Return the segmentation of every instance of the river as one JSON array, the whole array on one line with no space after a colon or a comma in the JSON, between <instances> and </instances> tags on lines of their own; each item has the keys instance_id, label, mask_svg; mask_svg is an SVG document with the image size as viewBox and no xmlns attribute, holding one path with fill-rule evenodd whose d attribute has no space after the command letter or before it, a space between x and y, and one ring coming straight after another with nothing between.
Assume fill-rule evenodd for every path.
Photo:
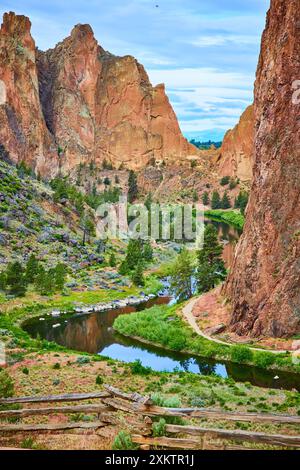
<instances>
[{"instance_id":1,"label":"river","mask_svg":"<svg viewBox=\"0 0 300 470\"><path fill-rule=\"evenodd\" d=\"M98 354L116 360L127 362L132 362L139 359L144 366L148 366L157 371L171 371L175 370L191 372L204 375L215 374L224 378L231 377L236 381L249 382L254 385L272 388L296 389L300 391L300 384L299 375L277 371L268 371L253 367L229 363L224 363L174 352L146 345L140 342L126 338L113 331L112 327L116 318L121 315L143 310L157 304L168 304L174 301L165 290L159 297L136 307L130 306L97 313L79 313L62 320L50 317L43 321L38 317L24 323L23 328L34 337L38 336L49 341L53 341L69 349ZM217 227L220 239L224 244L224 257L225 263L229 267L232 261L236 244L240 236L239 232L226 224L214 221L206 223L212 223Z\"/></svg>"}]
</instances>

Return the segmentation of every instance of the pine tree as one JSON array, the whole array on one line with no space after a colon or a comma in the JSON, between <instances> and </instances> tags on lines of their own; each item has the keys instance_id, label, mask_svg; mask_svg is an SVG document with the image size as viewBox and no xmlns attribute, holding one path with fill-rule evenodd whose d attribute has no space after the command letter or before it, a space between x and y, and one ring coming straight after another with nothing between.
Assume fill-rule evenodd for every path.
<instances>
[{"instance_id":1,"label":"pine tree","mask_svg":"<svg viewBox=\"0 0 300 470\"><path fill-rule=\"evenodd\" d=\"M209 195L207 191L202 195L202 201L205 206L208 206L210 202Z\"/></svg>"},{"instance_id":2,"label":"pine tree","mask_svg":"<svg viewBox=\"0 0 300 470\"><path fill-rule=\"evenodd\" d=\"M138 194L138 190L137 177L135 173L131 170L129 174L128 185L128 199L129 203L133 203L136 198L137 198Z\"/></svg>"},{"instance_id":3,"label":"pine tree","mask_svg":"<svg viewBox=\"0 0 300 470\"><path fill-rule=\"evenodd\" d=\"M132 282L133 282L135 286L141 287L145 285L145 282L143 272L143 266L141 262L138 262L138 263L134 272L133 273L132 278Z\"/></svg>"},{"instance_id":4,"label":"pine tree","mask_svg":"<svg viewBox=\"0 0 300 470\"><path fill-rule=\"evenodd\" d=\"M245 191L240 191L240 192L238 196L235 200L235 208L240 209L242 214L244 215L248 202L249 198L249 194Z\"/></svg>"},{"instance_id":5,"label":"pine tree","mask_svg":"<svg viewBox=\"0 0 300 470\"><path fill-rule=\"evenodd\" d=\"M199 292L207 292L214 288L218 283L226 277L226 270L224 262L221 256L223 251L223 247L218 240L218 234L216 229L212 224L205 227L204 240L203 249L198 252L198 264L197 275Z\"/></svg>"},{"instance_id":6,"label":"pine tree","mask_svg":"<svg viewBox=\"0 0 300 470\"><path fill-rule=\"evenodd\" d=\"M95 225L94 220L90 214L86 213L84 213L81 218L80 221L80 228L82 229L83 233L83 238L82 242L83 246L84 246L88 237L95 236Z\"/></svg>"},{"instance_id":7,"label":"pine tree","mask_svg":"<svg viewBox=\"0 0 300 470\"><path fill-rule=\"evenodd\" d=\"M21 297L25 295L26 291L26 281L24 273L24 270L22 266L19 262L14 262L9 264L6 273L7 285L9 288L9 293L14 296Z\"/></svg>"},{"instance_id":8,"label":"pine tree","mask_svg":"<svg viewBox=\"0 0 300 470\"><path fill-rule=\"evenodd\" d=\"M30 284L34 282L35 277L38 275L39 269L39 263L36 257L32 254L29 259L26 266L26 282Z\"/></svg>"},{"instance_id":9,"label":"pine tree","mask_svg":"<svg viewBox=\"0 0 300 470\"><path fill-rule=\"evenodd\" d=\"M128 265L125 259L121 264L120 263L119 269L118 271L120 275L125 276L127 275L130 270Z\"/></svg>"},{"instance_id":10,"label":"pine tree","mask_svg":"<svg viewBox=\"0 0 300 470\"><path fill-rule=\"evenodd\" d=\"M2 271L1 273L0 271L0 291L5 291L7 286L7 279L6 272Z\"/></svg>"},{"instance_id":11,"label":"pine tree","mask_svg":"<svg viewBox=\"0 0 300 470\"><path fill-rule=\"evenodd\" d=\"M110 267L116 267L116 257L114 253L113 253L110 255L109 262Z\"/></svg>"},{"instance_id":12,"label":"pine tree","mask_svg":"<svg viewBox=\"0 0 300 470\"><path fill-rule=\"evenodd\" d=\"M222 208L221 207L221 201L220 196L218 192L219 191L214 191L212 195L211 206L213 210Z\"/></svg>"},{"instance_id":13,"label":"pine tree","mask_svg":"<svg viewBox=\"0 0 300 470\"><path fill-rule=\"evenodd\" d=\"M137 240L131 239L128 244L126 257L126 261L127 265L130 270L135 269L138 263L142 260L143 256L142 251L142 245L141 240Z\"/></svg>"},{"instance_id":14,"label":"pine tree","mask_svg":"<svg viewBox=\"0 0 300 470\"><path fill-rule=\"evenodd\" d=\"M37 276L35 280L35 287L37 291L38 292L42 295L48 295L52 294L55 290L55 270L50 269L47 273L43 266L41 266L39 270L39 274Z\"/></svg>"},{"instance_id":15,"label":"pine tree","mask_svg":"<svg viewBox=\"0 0 300 470\"><path fill-rule=\"evenodd\" d=\"M192 255L185 247L178 256L175 261L171 269L171 289L176 297L181 301L189 299L193 295L192 288L192 277L194 273L195 268Z\"/></svg>"},{"instance_id":16,"label":"pine tree","mask_svg":"<svg viewBox=\"0 0 300 470\"><path fill-rule=\"evenodd\" d=\"M147 241L144 243L142 255L144 260L148 262L151 262L153 259L153 250L150 241Z\"/></svg>"},{"instance_id":17,"label":"pine tree","mask_svg":"<svg viewBox=\"0 0 300 470\"><path fill-rule=\"evenodd\" d=\"M221 204L221 208L223 209L227 209L231 208L231 203L227 192L225 191L222 198Z\"/></svg>"},{"instance_id":18,"label":"pine tree","mask_svg":"<svg viewBox=\"0 0 300 470\"><path fill-rule=\"evenodd\" d=\"M198 202L199 200L199 196L197 191L195 190L194 189L192 194L193 202Z\"/></svg>"},{"instance_id":19,"label":"pine tree","mask_svg":"<svg viewBox=\"0 0 300 470\"><path fill-rule=\"evenodd\" d=\"M66 264L60 263L55 267L54 272L54 278L55 286L57 290L61 291L64 289L67 272Z\"/></svg>"}]
</instances>

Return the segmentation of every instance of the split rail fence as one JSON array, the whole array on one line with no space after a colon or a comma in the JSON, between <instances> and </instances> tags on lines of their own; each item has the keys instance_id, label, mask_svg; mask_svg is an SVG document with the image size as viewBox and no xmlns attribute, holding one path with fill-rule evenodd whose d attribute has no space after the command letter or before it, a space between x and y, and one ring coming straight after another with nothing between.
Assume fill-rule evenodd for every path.
<instances>
[{"instance_id":1,"label":"split rail fence","mask_svg":"<svg viewBox=\"0 0 300 470\"><path fill-rule=\"evenodd\" d=\"M237 413L197 408L168 408L155 406L150 397L144 397L136 393L130 394L125 393L111 386L105 385L102 393L72 394L38 397L24 397L1 399L0 405L5 405L5 410L0 412L0 435L4 433L14 433L57 432L80 429L96 431L106 426L120 426L120 412L130 415L135 430L131 440L143 450L148 450L153 448L194 450L213 449L227 450L238 449L247 449L247 443L294 449L300 448L300 416L293 416L278 414ZM202 420L212 420L217 422L262 423L271 424L292 425L298 434L272 434L239 429L234 430L215 427L204 427L193 424L189 425L166 424L165 429L166 436L153 437L153 419L162 418L168 419L176 417L195 422ZM50 423L35 424L9 423L11 418L19 419L31 417L57 415L61 414L67 415L76 414L91 414L96 415L95 421L87 422L69 422L56 424ZM10 405L31 405L25 408L17 409L7 409ZM78 404L78 402L88 402L98 400L97 404ZM69 403L65 406L61 406L62 403Z\"/></svg>"}]
</instances>

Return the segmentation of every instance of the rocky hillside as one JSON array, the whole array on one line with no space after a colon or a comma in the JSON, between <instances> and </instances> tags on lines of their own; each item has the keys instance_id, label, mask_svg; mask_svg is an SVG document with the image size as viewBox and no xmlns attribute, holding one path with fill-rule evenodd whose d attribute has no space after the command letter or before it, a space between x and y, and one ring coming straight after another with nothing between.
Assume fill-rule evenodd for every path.
<instances>
[{"instance_id":1,"label":"rocky hillside","mask_svg":"<svg viewBox=\"0 0 300 470\"><path fill-rule=\"evenodd\" d=\"M22 159L44 177L53 177L60 170L66 173L81 163L93 162L97 165L105 160L111 162L116 168L123 164L130 168L139 169L152 160L177 161L198 153L197 149L186 141L180 130L176 116L169 102L163 84L153 88L144 69L132 56L117 57L103 50L98 44L89 25L77 25L69 37L47 52L37 51L30 32L31 26L28 18L11 13L5 14L0 32L0 85L1 89L0 108L0 140L14 163Z\"/></svg>"},{"instance_id":2,"label":"rocky hillside","mask_svg":"<svg viewBox=\"0 0 300 470\"><path fill-rule=\"evenodd\" d=\"M254 129L255 125L254 114L254 110L253 106L249 106L242 115L239 122L233 130L228 131L225 136L218 159L218 171L221 177L226 176L235 177L246 183L252 181L254 156Z\"/></svg>"},{"instance_id":3,"label":"rocky hillside","mask_svg":"<svg viewBox=\"0 0 300 470\"><path fill-rule=\"evenodd\" d=\"M300 263L300 194L299 190L300 172L299 160L300 154L299 105L293 103L293 82L300 78L300 0L272 0L263 37L255 88L255 102L254 106L256 125L254 179L247 215L245 230L237 251L232 272L226 287L226 295L233 301L232 328L240 334L249 334L256 336L263 334L279 337L300 333L300 292L299 285Z\"/></svg>"}]
</instances>

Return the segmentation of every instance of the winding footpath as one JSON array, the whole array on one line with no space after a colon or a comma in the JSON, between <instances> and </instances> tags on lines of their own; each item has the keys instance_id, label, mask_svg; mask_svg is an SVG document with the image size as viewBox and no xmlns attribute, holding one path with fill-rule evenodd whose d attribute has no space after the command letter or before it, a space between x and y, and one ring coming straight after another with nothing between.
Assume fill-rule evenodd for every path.
<instances>
[{"instance_id":1,"label":"winding footpath","mask_svg":"<svg viewBox=\"0 0 300 470\"><path fill-rule=\"evenodd\" d=\"M182 309L183 317L194 331L199 335L204 338L215 343L221 344L229 347L235 345L212 337L206 334L200 329L198 325L195 317L193 314L193 310L200 297L197 297L190 300ZM254 351L267 352L274 354L281 354L286 353L286 350L273 350L258 348L254 348L248 345L247 345L250 349Z\"/></svg>"}]
</instances>

